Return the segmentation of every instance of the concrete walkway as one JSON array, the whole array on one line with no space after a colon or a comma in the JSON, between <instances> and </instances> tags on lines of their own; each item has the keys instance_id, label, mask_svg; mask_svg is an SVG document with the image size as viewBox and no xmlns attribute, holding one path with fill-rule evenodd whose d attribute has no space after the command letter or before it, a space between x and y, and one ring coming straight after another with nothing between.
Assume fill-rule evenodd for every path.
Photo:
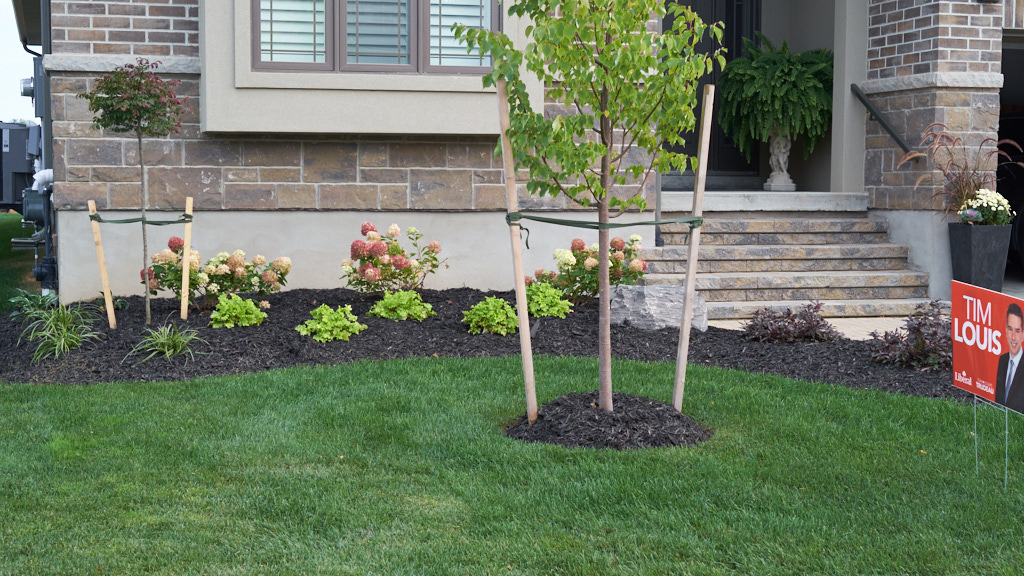
<instances>
[{"instance_id":1,"label":"concrete walkway","mask_svg":"<svg viewBox=\"0 0 1024 576\"><path fill-rule=\"evenodd\" d=\"M853 340L868 340L872 331L876 331L880 334L902 328L906 317L858 317L856 318L826 318L837 330ZM1019 298L1024 299L1024 272L1016 271L1010 269L1004 279L1003 293ZM740 330L747 320L710 320L709 325L724 329Z\"/></svg>"}]
</instances>

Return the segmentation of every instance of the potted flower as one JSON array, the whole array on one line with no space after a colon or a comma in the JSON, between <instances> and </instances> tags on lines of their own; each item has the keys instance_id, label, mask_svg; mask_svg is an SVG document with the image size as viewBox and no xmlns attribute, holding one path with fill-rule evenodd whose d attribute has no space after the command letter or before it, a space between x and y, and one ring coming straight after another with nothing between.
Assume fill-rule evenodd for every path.
<instances>
[{"instance_id":1,"label":"potted flower","mask_svg":"<svg viewBox=\"0 0 1024 576\"><path fill-rule=\"evenodd\" d=\"M750 160L753 147L762 142L769 142L771 174L764 190L791 191L796 187L788 173L788 160L792 141L802 136L805 160L829 128L832 112L833 55L827 48L791 54L786 41L778 50L762 33L756 33L761 48L750 39L743 39L747 55L735 59L727 64L718 82L722 100L719 115L721 127L732 137L740 151Z\"/></svg>"},{"instance_id":2,"label":"potted flower","mask_svg":"<svg viewBox=\"0 0 1024 576\"><path fill-rule=\"evenodd\" d=\"M944 184L937 194L941 198L944 210L953 219L948 226L953 281L954 280L1001 292L1011 234L1011 223L1015 215L1008 202L1003 196L989 188L995 186L995 169L999 157L1010 158L1009 154L1000 148L1010 147L1023 152L1020 145L1011 140L983 139L973 151L969 150L961 137L950 134L943 123L935 123L927 127L920 144L929 144L924 152L910 151L902 157L896 167L916 158L930 159L935 170L943 176ZM925 174L918 178L916 185L930 179L932 174Z\"/></svg>"}]
</instances>

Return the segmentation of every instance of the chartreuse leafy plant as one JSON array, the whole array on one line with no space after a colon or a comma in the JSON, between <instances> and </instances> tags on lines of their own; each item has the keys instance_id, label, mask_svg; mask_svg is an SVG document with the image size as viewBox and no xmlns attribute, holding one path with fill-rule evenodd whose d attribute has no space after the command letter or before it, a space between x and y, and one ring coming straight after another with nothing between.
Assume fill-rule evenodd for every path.
<instances>
[{"instance_id":1,"label":"chartreuse leafy plant","mask_svg":"<svg viewBox=\"0 0 1024 576\"><path fill-rule=\"evenodd\" d=\"M515 332L518 326L518 318L516 312L506 300L490 296L483 301L475 305L468 311L463 312L464 316L463 322L468 325L471 334L479 334L485 332L504 336Z\"/></svg>"},{"instance_id":2,"label":"chartreuse leafy plant","mask_svg":"<svg viewBox=\"0 0 1024 576\"><path fill-rule=\"evenodd\" d=\"M666 144L682 145L682 134L694 130L698 80L713 69L715 62L725 65L720 49L708 54L697 48L709 36L714 44L721 44L722 26L705 24L689 7L659 0L523 0L508 4L508 14L529 20L527 45L516 47L504 33L455 25L452 30L469 48L491 56L494 68L482 78L485 86L507 81L511 121L508 133L518 170L528 170L527 190L540 196L564 194L581 205L595 207L601 227L599 231L599 388L601 408L612 411L609 258L609 223L613 213L644 206L643 185L629 189L625 185L645 182L650 173L695 168L695 160L666 149ZM567 114L549 116L542 113L543 102L531 102L521 69L538 78L545 88L546 98L566 105ZM652 17L671 18L672 25L655 33L648 27Z\"/></svg>"},{"instance_id":3,"label":"chartreuse leafy plant","mask_svg":"<svg viewBox=\"0 0 1024 576\"><path fill-rule=\"evenodd\" d=\"M147 235L145 218L148 199L142 141L144 137L162 137L172 133L180 132L182 124L178 118L186 109L187 97L178 97L174 89L181 83L176 80L164 80L154 72L159 66L159 62L150 62L144 58L138 58L137 63L120 66L95 80L91 90L78 96L88 101L89 110L94 113L93 127L117 133L133 133L136 138L140 172L143 258L143 279L149 277ZM151 322L150 294L148 286L144 293L146 324Z\"/></svg>"},{"instance_id":4,"label":"chartreuse leafy plant","mask_svg":"<svg viewBox=\"0 0 1024 576\"><path fill-rule=\"evenodd\" d=\"M252 300L244 299L235 294L221 294L218 298L218 303L214 311L210 315L210 326L214 328L231 328L235 326L252 326L261 324L267 316Z\"/></svg>"},{"instance_id":5,"label":"chartreuse leafy plant","mask_svg":"<svg viewBox=\"0 0 1024 576\"><path fill-rule=\"evenodd\" d=\"M350 337L366 329L366 325L359 323L357 317L353 314L350 304L333 310L329 305L324 304L310 312L313 318L295 328L302 335L311 336L317 341L323 343L339 340L348 341Z\"/></svg>"},{"instance_id":6,"label":"chartreuse leafy plant","mask_svg":"<svg viewBox=\"0 0 1024 576\"><path fill-rule=\"evenodd\" d=\"M386 292L381 300L376 303L368 312L369 315L396 320L403 320L410 319L422 321L431 316L435 315L431 305L423 302L421 295L417 292L410 290L404 290L395 292Z\"/></svg>"},{"instance_id":7,"label":"chartreuse leafy plant","mask_svg":"<svg viewBox=\"0 0 1024 576\"><path fill-rule=\"evenodd\" d=\"M786 42L778 49L759 31L757 37L760 47L752 39L744 38L746 55L732 60L726 67L718 82L721 93L720 124L727 133L731 135L740 151L750 160L753 147L760 142L768 142L774 129L779 135L793 139L803 135L804 158L808 157L830 126L832 108L833 57L831 51L825 49L796 53L791 53Z\"/></svg>"},{"instance_id":8,"label":"chartreuse leafy plant","mask_svg":"<svg viewBox=\"0 0 1024 576\"><path fill-rule=\"evenodd\" d=\"M564 319L568 313L572 311L571 303L565 299L562 291L547 283L541 282L534 282L526 286L526 292L529 314L535 317L552 316Z\"/></svg>"}]
</instances>

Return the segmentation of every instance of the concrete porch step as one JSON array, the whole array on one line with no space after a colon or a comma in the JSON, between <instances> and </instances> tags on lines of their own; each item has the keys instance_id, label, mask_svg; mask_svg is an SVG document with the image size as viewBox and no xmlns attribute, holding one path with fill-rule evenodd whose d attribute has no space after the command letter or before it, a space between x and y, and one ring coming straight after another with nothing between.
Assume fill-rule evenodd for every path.
<instances>
[{"instance_id":1,"label":"concrete porch step","mask_svg":"<svg viewBox=\"0 0 1024 576\"><path fill-rule=\"evenodd\" d=\"M753 275L746 273L713 273L699 274L695 280L696 288L708 302L726 301L731 302L785 300L793 301L927 298L928 278L926 274L903 270L863 272L856 271L844 272L831 271L804 273L794 272L769 272ZM647 274L644 278L644 284L685 285L685 274Z\"/></svg>"},{"instance_id":2,"label":"concrete porch step","mask_svg":"<svg viewBox=\"0 0 1024 576\"><path fill-rule=\"evenodd\" d=\"M838 300L822 301L821 313L823 317L905 317L915 310L917 304L926 304L930 301L926 298L908 298L904 299L874 300ZM707 302L707 311L709 320L750 319L755 311L766 308L782 312L789 308L795 312L812 302L791 300L775 301L760 301L728 302ZM879 333L892 328L886 325L878 328Z\"/></svg>"},{"instance_id":3,"label":"concrete porch step","mask_svg":"<svg viewBox=\"0 0 1024 576\"><path fill-rule=\"evenodd\" d=\"M862 218L795 219L738 219L708 218L701 229L701 245L754 245L799 244L819 245L836 244L879 244L888 242L888 225L887 221ZM689 227L685 224L675 223L661 227L661 236L666 246L684 245Z\"/></svg>"},{"instance_id":4,"label":"concrete porch step","mask_svg":"<svg viewBox=\"0 0 1024 576\"><path fill-rule=\"evenodd\" d=\"M767 244L763 245L701 245L699 249L698 273L728 272L788 272L862 270L894 270L905 268L908 254L906 245L882 244L804 245ZM685 273L689 247L684 246L666 246L643 249L643 257L649 263L648 273L653 274Z\"/></svg>"}]
</instances>

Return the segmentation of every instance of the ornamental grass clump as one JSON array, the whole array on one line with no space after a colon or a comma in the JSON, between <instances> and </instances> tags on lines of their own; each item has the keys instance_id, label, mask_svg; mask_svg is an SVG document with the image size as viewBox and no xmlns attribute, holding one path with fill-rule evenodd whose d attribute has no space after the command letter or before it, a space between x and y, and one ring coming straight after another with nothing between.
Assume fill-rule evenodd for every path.
<instances>
[{"instance_id":1,"label":"ornamental grass clump","mask_svg":"<svg viewBox=\"0 0 1024 576\"><path fill-rule=\"evenodd\" d=\"M237 325L242 327L259 325L268 316L251 300L242 298L235 294L221 294L218 298L218 303L214 311L210 315L210 326L214 328L232 328Z\"/></svg>"},{"instance_id":2,"label":"ornamental grass clump","mask_svg":"<svg viewBox=\"0 0 1024 576\"><path fill-rule=\"evenodd\" d=\"M991 189L996 186L996 169L1000 158L1012 160L1010 154L1000 148L1012 148L1020 152L1024 151L1018 143L1009 139L998 140L991 137L983 139L970 151L962 136L951 134L943 123L933 123L926 128L919 145L927 147L925 151L910 151L900 158L897 169L910 161L923 158L931 161L933 168L941 174L944 183L935 196L941 199L946 214L955 213L959 223L976 224L990 224L978 206L968 204L976 200L981 190L996 195ZM928 173L919 177L915 183L915 187L933 179L933 174ZM1002 215L991 214L1002 221ZM1019 166L1024 167L1024 162L1014 162Z\"/></svg>"},{"instance_id":3,"label":"ornamental grass clump","mask_svg":"<svg viewBox=\"0 0 1024 576\"><path fill-rule=\"evenodd\" d=\"M93 318L91 313L80 305L66 305L59 303L55 306L40 309L25 319L29 322L19 337L19 345L22 339L38 343L31 362L38 362L51 356L55 359L81 346L87 341L98 339L100 335L91 329Z\"/></svg>"},{"instance_id":4,"label":"ornamental grass clump","mask_svg":"<svg viewBox=\"0 0 1024 576\"><path fill-rule=\"evenodd\" d=\"M547 283L562 291L568 301L576 305L583 305L598 295L599 289L599 248L596 244L588 247L582 239L576 238L571 241L570 249L556 249L553 254L558 272L540 269L535 272L534 282ZM627 241L619 237L612 238L609 243L609 281L612 286L623 284L632 285L641 279L647 269L647 262L638 255L642 249L640 234L633 234Z\"/></svg>"},{"instance_id":5,"label":"ornamental grass clump","mask_svg":"<svg viewBox=\"0 0 1024 576\"><path fill-rule=\"evenodd\" d=\"M312 336L314 340L323 343L339 340L348 341L352 335L356 335L368 327L364 324L359 324L357 317L353 314L350 304L333 310L329 305L324 304L310 312L313 318L295 328L301 335Z\"/></svg>"},{"instance_id":6,"label":"ornamental grass clump","mask_svg":"<svg viewBox=\"0 0 1024 576\"><path fill-rule=\"evenodd\" d=\"M245 254L241 249L231 253L221 252L202 265L200 253L192 249L189 258L189 300L198 309L207 309L220 294L255 293L265 295L278 291L285 285L292 266L291 258L281 256L270 262L262 255L255 255L250 262L246 262ZM184 242L180 237L170 237L166 249L151 256L152 264L148 271L148 287L154 296L160 290L170 290L177 298L181 298Z\"/></svg>"},{"instance_id":7,"label":"ornamental grass clump","mask_svg":"<svg viewBox=\"0 0 1024 576\"><path fill-rule=\"evenodd\" d=\"M398 321L410 319L420 321L435 315L431 304L423 302L421 295L416 291L405 290L407 291L388 292L368 311L369 315Z\"/></svg>"},{"instance_id":8,"label":"ornamental grass clump","mask_svg":"<svg viewBox=\"0 0 1024 576\"><path fill-rule=\"evenodd\" d=\"M366 238L353 241L350 247L350 257L341 262L342 278L348 287L364 293L377 293L407 290L421 290L427 276L433 274L445 262L440 260L441 244L435 240L421 247L420 242L423 236L415 227L408 227L406 234L412 246L412 251L407 251L398 243L402 233L398 224L391 224L385 234L380 234L375 225L365 221L361 226L361 234Z\"/></svg>"},{"instance_id":9,"label":"ornamental grass clump","mask_svg":"<svg viewBox=\"0 0 1024 576\"><path fill-rule=\"evenodd\" d=\"M515 332L518 327L518 316L512 307L506 300L488 295L485 300L475 305L468 311L463 312L464 316L463 322L468 325L470 334L490 333L504 336Z\"/></svg>"},{"instance_id":10,"label":"ornamental grass clump","mask_svg":"<svg viewBox=\"0 0 1024 576\"><path fill-rule=\"evenodd\" d=\"M139 344L132 348L122 361L122 363L134 354L150 353L134 364L141 364L158 355L168 359L183 355L187 355L185 362L194 358L194 353L191 349L192 345L197 342L207 343L204 339L200 338L196 330L188 327L180 328L173 322L155 329L147 329L147 334Z\"/></svg>"}]
</instances>

